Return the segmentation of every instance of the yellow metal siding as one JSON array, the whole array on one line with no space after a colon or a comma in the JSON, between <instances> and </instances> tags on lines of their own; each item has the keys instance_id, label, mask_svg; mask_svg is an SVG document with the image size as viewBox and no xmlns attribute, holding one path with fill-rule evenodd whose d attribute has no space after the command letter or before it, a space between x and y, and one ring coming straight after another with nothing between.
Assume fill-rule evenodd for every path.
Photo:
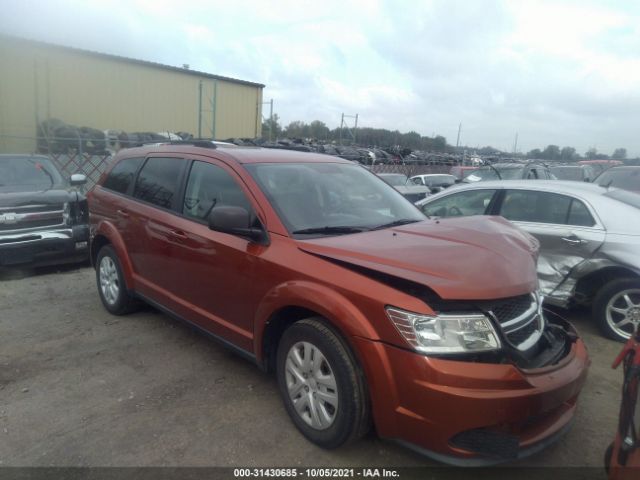
<instances>
[{"instance_id":1,"label":"yellow metal siding","mask_svg":"<svg viewBox=\"0 0 640 480\"><path fill-rule=\"evenodd\" d=\"M262 88L193 74L103 57L86 53L12 40L0 37L0 151L11 152L31 151L35 149L35 141L16 137L36 137L36 119L57 118L79 127L85 126L101 130L110 129L129 131L174 132L183 131L198 135L199 83L203 85L202 137L210 137L213 129L213 106L214 90L216 111L215 126L216 138L253 137L260 135Z\"/></svg>"}]
</instances>

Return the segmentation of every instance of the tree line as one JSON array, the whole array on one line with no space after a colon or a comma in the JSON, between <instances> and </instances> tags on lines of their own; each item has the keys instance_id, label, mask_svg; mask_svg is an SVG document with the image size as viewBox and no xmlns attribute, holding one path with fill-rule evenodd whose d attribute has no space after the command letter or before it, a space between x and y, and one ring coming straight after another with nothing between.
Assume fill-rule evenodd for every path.
<instances>
[{"instance_id":1,"label":"tree line","mask_svg":"<svg viewBox=\"0 0 640 480\"><path fill-rule=\"evenodd\" d=\"M456 149L448 144L446 138L440 135L432 137L423 136L414 131L403 133L397 130L393 131L381 128L359 127L355 130L346 128L342 130L338 127L331 129L324 122L317 120L307 123L298 120L290 123L285 127L280 126L278 114L274 114L272 122L269 118L262 123L262 136L265 140L270 137L274 140L281 138L307 138L329 143L342 140L345 144L352 143L383 148L397 146L414 150L419 150L443 152L452 152Z\"/></svg>"},{"instance_id":2,"label":"tree line","mask_svg":"<svg viewBox=\"0 0 640 480\"><path fill-rule=\"evenodd\" d=\"M269 119L265 120L262 125L262 136L265 140L270 137L274 141L281 138L305 138L330 143L342 140L343 142L382 148L397 146L414 150L421 150L438 152L461 153L464 149L468 153L475 152L481 155L492 156L490 155L503 156L508 153L490 146L480 148L456 147L448 144L446 138L440 135L432 137L423 136L414 131L403 133L381 128L360 127L355 131L345 128L341 130L338 126L332 130L324 122L317 120L307 123L297 120L290 123L285 127L281 126L278 114L273 114L273 120ZM627 158L627 148L616 148L611 155L599 152L594 148L589 148L582 157L574 147L553 145L549 145L543 149L535 148L526 153L510 154L515 157L568 162L583 159L610 159L623 160Z\"/></svg>"}]
</instances>

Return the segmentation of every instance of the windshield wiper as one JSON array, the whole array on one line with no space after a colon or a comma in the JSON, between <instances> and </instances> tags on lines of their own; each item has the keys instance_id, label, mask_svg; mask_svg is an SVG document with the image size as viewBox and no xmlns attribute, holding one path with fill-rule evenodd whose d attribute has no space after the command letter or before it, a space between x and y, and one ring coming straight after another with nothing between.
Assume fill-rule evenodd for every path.
<instances>
[{"instance_id":1,"label":"windshield wiper","mask_svg":"<svg viewBox=\"0 0 640 480\"><path fill-rule=\"evenodd\" d=\"M325 226L323 227L314 227L303 229L293 231L292 234L343 234L356 233L363 232L369 229L365 227L347 226Z\"/></svg>"},{"instance_id":2,"label":"windshield wiper","mask_svg":"<svg viewBox=\"0 0 640 480\"><path fill-rule=\"evenodd\" d=\"M400 219L394 221L371 228L371 230L379 230L387 228L409 224L418 222L421 220L411 219Z\"/></svg>"}]
</instances>

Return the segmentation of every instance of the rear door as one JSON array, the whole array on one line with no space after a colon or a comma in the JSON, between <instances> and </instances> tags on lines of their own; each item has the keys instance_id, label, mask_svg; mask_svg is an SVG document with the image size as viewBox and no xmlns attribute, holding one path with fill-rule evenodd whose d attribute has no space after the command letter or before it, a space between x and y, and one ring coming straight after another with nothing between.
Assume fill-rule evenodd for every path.
<instances>
[{"instance_id":1,"label":"rear door","mask_svg":"<svg viewBox=\"0 0 640 480\"><path fill-rule=\"evenodd\" d=\"M173 234L173 225L183 177L187 163L183 158L162 156L149 156L139 171L132 194L132 199L127 202L126 213L130 227L129 232L128 249L137 279L137 289L142 293L155 299L163 299L170 284L169 279L177 274L175 265L171 258L171 246Z\"/></svg>"},{"instance_id":2,"label":"rear door","mask_svg":"<svg viewBox=\"0 0 640 480\"><path fill-rule=\"evenodd\" d=\"M553 296L553 292L575 267L586 259L590 258L602 244L605 238L605 231L590 206L582 200L569 195L540 191L513 189L506 189L497 210L501 215L540 240L540 256L538 264L538 274L543 294Z\"/></svg>"}]
</instances>

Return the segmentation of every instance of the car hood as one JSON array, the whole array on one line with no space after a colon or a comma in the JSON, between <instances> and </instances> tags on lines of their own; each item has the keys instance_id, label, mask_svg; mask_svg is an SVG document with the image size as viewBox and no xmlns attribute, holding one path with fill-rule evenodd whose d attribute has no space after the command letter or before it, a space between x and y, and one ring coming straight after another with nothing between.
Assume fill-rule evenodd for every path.
<instances>
[{"instance_id":1,"label":"car hood","mask_svg":"<svg viewBox=\"0 0 640 480\"><path fill-rule=\"evenodd\" d=\"M535 263L539 244L533 237L509 223L501 217L477 216L471 217L427 220L412 224L381 230L348 235L319 238L299 241L298 245L301 250L325 258L383 273L424 285L436 292L442 299L474 300L503 298L528 293L538 288Z\"/></svg>"},{"instance_id":2,"label":"car hood","mask_svg":"<svg viewBox=\"0 0 640 480\"><path fill-rule=\"evenodd\" d=\"M76 199L77 195L76 191L72 189L58 188L35 191L13 191L7 192L0 188L0 208L13 207L18 207L32 205L59 205Z\"/></svg>"}]
</instances>

